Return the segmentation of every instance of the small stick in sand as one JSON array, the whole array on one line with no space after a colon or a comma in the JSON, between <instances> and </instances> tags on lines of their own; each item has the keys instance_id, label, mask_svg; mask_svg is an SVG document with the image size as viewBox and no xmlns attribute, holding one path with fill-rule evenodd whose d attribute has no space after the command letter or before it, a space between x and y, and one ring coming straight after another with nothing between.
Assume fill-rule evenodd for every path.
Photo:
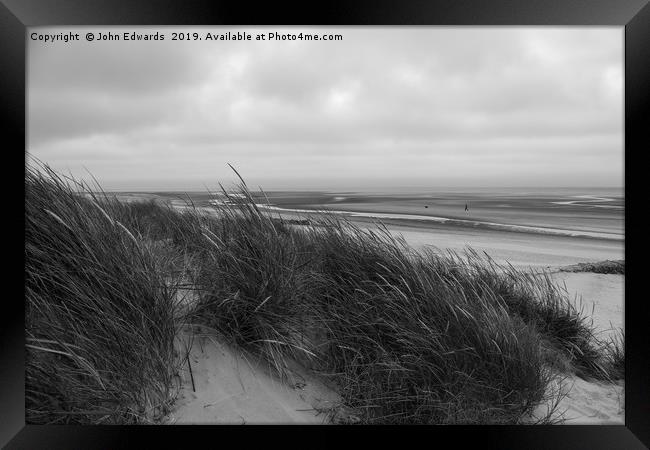
<instances>
[{"instance_id":1,"label":"small stick in sand","mask_svg":"<svg viewBox=\"0 0 650 450\"><path fill-rule=\"evenodd\" d=\"M195 390L195 385L194 381L193 376L191 365L189 357L189 351L186 358L187 360L192 384L193 392L197 392Z\"/></svg>"}]
</instances>

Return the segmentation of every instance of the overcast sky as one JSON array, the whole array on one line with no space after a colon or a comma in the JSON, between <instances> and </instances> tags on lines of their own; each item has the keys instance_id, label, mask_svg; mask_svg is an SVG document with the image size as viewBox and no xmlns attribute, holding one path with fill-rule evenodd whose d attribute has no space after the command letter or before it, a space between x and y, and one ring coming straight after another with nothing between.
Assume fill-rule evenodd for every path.
<instances>
[{"instance_id":1,"label":"overcast sky","mask_svg":"<svg viewBox=\"0 0 650 450\"><path fill-rule=\"evenodd\" d=\"M623 28L473 27L272 28L201 28L64 27L29 29L41 33L79 32L82 41L56 44L28 40L28 151L56 169L86 179L86 167L107 190L198 190L234 179L227 163L233 164L251 185L271 189L340 189L409 186L433 187L522 186L623 186ZM246 32L341 33L343 41L171 41L172 30L200 33ZM86 32L164 32L163 42L86 42Z\"/></svg>"}]
</instances>

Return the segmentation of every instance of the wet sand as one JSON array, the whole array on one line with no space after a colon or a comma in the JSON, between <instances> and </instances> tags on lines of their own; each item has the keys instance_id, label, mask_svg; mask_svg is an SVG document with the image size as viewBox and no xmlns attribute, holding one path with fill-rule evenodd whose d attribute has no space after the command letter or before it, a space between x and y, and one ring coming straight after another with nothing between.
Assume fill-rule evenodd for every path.
<instances>
[{"instance_id":1,"label":"wet sand","mask_svg":"<svg viewBox=\"0 0 650 450\"><path fill-rule=\"evenodd\" d=\"M498 263L509 263L516 267L525 268L557 268L583 262L593 262L624 259L624 241L572 236L559 236L531 233L501 231L449 226L442 224L430 224L426 226L415 224L406 224L402 221L381 220L392 234L402 236L408 245L416 249L430 248L442 252L450 250L462 253L469 247L481 252L485 252ZM364 229L375 229L379 221L361 217L348 217L349 220ZM300 214L284 212L273 212L274 216L289 219L310 218L311 214Z\"/></svg>"},{"instance_id":2,"label":"wet sand","mask_svg":"<svg viewBox=\"0 0 650 450\"><path fill-rule=\"evenodd\" d=\"M610 234L621 239L624 231L623 215L624 201L620 190L599 188L577 189L562 188L552 189L538 188L530 190L497 188L493 189L469 189L465 190L441 189L428 192L400 193L396 192L376 193L344 192L340 193L318 192L313 193L301 192L271 192L259 197L259 203L268 203L275 207L290 209L316 210L321 209L355 212L363 214L402 215L445 218L508 225L528 226Z\"/></svg>"},{"instance_id":3,"label":"wet sand","mask_svg":"<svg viewBox=\"0 0 650 450\"><path fill-rule=\"evenodd\" d=\"M543 235L513 232L506 232L446 227L431 227L426 229L393 225L389 225L389 229L396 234L401 234L409 245L418 248L430 247L445 250L463 251L469 246L480 252L485 252L498 262L511 264L518 267L549 267L569 265L581 262L591 262L609 259L623 259L624 245L623 241L616 241L587 238Z\"/></svg>"}]
</instances>

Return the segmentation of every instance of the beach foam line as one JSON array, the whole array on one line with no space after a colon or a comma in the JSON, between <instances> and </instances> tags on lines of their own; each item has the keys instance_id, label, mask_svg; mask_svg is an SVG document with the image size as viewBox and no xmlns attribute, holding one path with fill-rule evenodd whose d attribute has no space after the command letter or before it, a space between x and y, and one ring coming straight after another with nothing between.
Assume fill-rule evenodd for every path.
<instances>
[{"instance_id":1,"label":"beach foam line","mask_svg":"<svg viewBox=\"0 0 650 450\"><path fill-rule=\"evenodd\" d=\"M361 217L381 219L411 220L437 223L467 227L490 229L500 231L507 231L551 235L575 237L585 237L612 240L624 240L623 235L616 233L597 232L577 230L571 230L547 227L542 227L508 224L480 221L431 216L416 215L392 213L371 213L347 211L329 210L325 209L321 210L291 209L264 204L257 204L258 208L281 212L302 213L316 214L322 211L329 213L344 215L354 217Z\"/></svg>"},{"instance_id":2,"label":"beach foam line","mask_svg":"<svg viewBox=\"0 0 650 450\"><path fill-rule=\"evenodd\" d=\"M579 195L577 196L573 196L570 198L575 198L579 200L559 201L549 202L553 204L564 205L570 205L579 206L594 207L612 209L622 209L625 207L618 205L606 205L594 204L592 203L606 202L610 202L616 200L608 197L601 197L590 195Z\"/></svg>"}]
</instances>

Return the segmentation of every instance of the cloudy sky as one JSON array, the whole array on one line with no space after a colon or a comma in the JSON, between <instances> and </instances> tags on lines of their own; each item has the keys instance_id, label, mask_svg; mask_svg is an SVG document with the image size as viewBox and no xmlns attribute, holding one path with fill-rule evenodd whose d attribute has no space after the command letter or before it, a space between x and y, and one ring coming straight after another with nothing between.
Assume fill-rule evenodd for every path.
<instances>
[{"instance_id":1,"label":"cloudy sky","mask_svg":"<svg viewBox=\"0 0 650 450\"><path fill-rule=\"evenodd\" d=\"M29 29L41 33L80 32L81 42L51 43L28 40L28 152L59 170L86 179L86 168L109 190L198 190L234 180L227 163L233 164L251 185L272 189L350 189L367 187L588 186L623 186L623 28L472 27L272 28L197 28L67 27ZM224 33L228 32L341 33L343 41L171 41L172 31ZM88 31L165 33L165 41L117 42L88 42L83 38Z\"/></svg>"}]
</instances>

